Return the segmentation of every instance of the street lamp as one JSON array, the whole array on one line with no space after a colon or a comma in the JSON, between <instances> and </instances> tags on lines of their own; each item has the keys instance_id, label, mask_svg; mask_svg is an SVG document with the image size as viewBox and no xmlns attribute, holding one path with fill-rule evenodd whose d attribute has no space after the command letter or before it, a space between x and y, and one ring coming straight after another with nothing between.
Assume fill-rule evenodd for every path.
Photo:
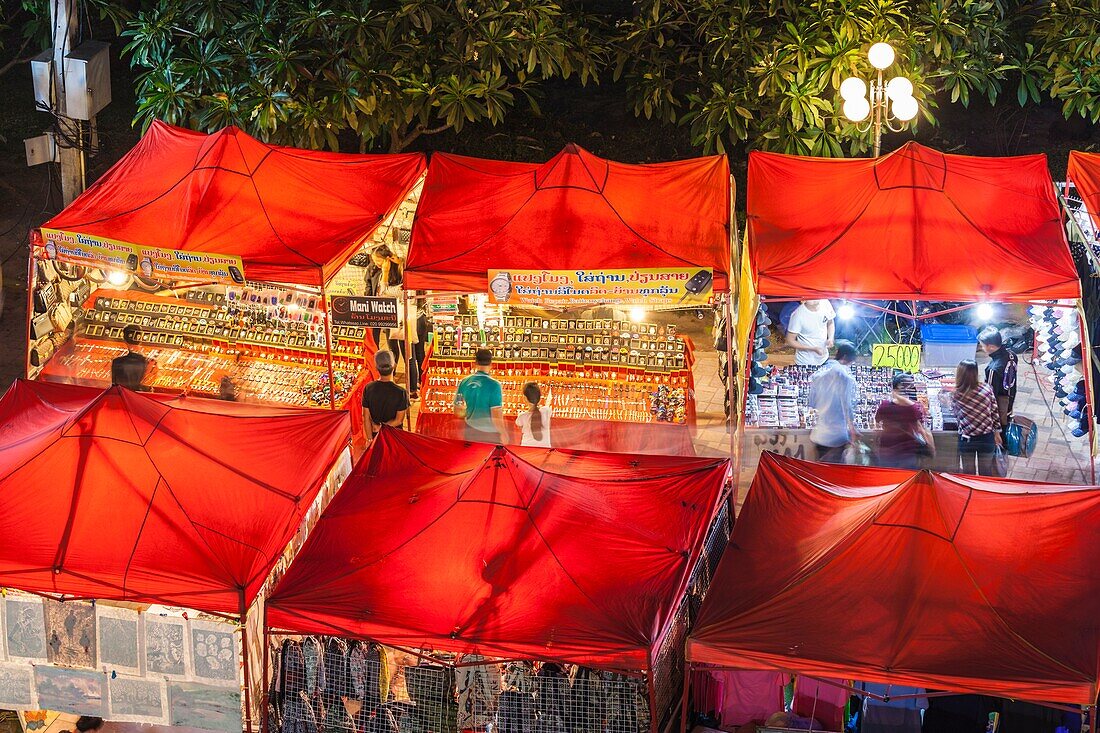
<instances>
[{"instance_id":1,"label":"street lamp","mask_svg":"<svg viewBox=\"0 0 1100 733\"><path fill-rule=\"evenodd\" d=\"M900 132L906 123L914 118L918 111L918 104L913 95L913 83L903 75L884 80L884 72L895 62L895 51L888 43L880 42L872 45L868 52L868 59L877 72L877 78L870 81L870 89L864 80L855 76L847 78L841 83L839 90L843 101L842 112L846 118L856 124L861 133L874 129L874 157L880 154L882 129L884 125L891 131ZM863 128L857 125L869 118L868 124ZM902 123L895 128L894 122Z\"/></svg>"}]
</instances>

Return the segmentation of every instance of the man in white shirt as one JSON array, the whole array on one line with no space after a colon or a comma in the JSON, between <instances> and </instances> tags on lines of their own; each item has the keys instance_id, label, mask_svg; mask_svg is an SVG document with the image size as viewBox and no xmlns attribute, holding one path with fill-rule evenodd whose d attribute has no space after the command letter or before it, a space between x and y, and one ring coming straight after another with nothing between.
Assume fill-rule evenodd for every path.
<instances>
[{"instance_id":1,"label":"man in white shirt","mask_svg":"<svg viewBox=\"0 0 1100 733\"><path fill-rule=\"evenodd\" d=\"M804 300L791 315L787 328L786 344L795 349L795 361L796 365L818 366L827 362L829 350L834 342L835 312L829 300Z\"/></svg>"},{"instance_id":2,"label":"man in white shirt","mask_svg":"<svg viewBox=\"0 0 1100 733\"><path fill-rule=\"evenodd\" d=\"M845 340L837 341L835 359L829 361L812 376L807 404L817 412L817 421L810 434L810 438L815 447L817 461L832 463L844 463L844 452L857 435L853 420L853 410L858 398L857 384L848 367L858 356L854 344Z\"/></svg>"}]
</instances>

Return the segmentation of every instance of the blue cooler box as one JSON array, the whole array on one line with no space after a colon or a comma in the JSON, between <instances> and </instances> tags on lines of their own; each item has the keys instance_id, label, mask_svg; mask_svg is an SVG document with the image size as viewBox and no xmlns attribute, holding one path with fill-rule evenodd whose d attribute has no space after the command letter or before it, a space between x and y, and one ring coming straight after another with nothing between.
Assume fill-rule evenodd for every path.
<instances>
[{"instance_id":1,"label":"blue cooler box","mask_svg":"<svg viewBox=\"0 0 1100 733\"><path fill-rule=\"evenodd\" d=\"M965 325L935 324L925 324L920 327L922 343L922 362L924 367L955 367L963 360L976 358L978 332L976 328Z\"/></svg>"}]
</instances>

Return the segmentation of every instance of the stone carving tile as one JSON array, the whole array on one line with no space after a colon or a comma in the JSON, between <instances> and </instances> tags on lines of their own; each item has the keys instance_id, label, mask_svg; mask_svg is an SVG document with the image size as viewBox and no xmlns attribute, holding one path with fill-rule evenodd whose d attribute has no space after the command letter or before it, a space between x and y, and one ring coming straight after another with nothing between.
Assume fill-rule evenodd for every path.
<instances>
[{"instance_id":1,"label":"stone carving tile","mask_svg":"<svg viewBox=\"0 0 1100 733\"><path fill-rule=\"evenodd\" d=\"M97 630L96 634L98 663L114 671L136 675L141 672L141 658L139 652L140 615L136 611L96 604Z\"/></svg>"},{"instance_id":2,"label":"stone carving tile","mask_svg":"<svg viewBox=\"0 0 1100 733\"><path fill-rule=\"evenodd\" d=\"M145 635L145 666L147 676L162 675L172 679L184 679L187 675L187 638L186 620L181 618L155 616L143 614Z\"/></svg>"},{"instance_id":3,"label":"stone carving tile","mask_svg":"<svg viewBox=\"0 0 1100 733\"><path fill-rule=\"evenodd\" d=\"M89 668L96 668L95 611L91 604L71 601L67 603L45 598L44 603L48 662L56 665Z\"/></svg>"},{"instance_id":4,"label":"stone carving tile","mask_svg":"<svg viewBox=\"0 0 1100 733\"><path fill-rule=\"evenodd\" d=\"M147 723L166 723L168 710L166 684L161 680L152 680L134 677L116 676L110 679L108 684L110 715L110 720Z\"/></svg>"},{"instance_id":5,"label":"stone carving tile","mask_svg":"<svg viewBox=\"0 0 1100 733\"><path fill-rule=\"evenodd\" d=\"M6 650L9 659L27 659L45 661L47 657L44 610L42 600L33 598L14 598L10 597L5 600L4 626Z\"/></svg>"}]
</instances>

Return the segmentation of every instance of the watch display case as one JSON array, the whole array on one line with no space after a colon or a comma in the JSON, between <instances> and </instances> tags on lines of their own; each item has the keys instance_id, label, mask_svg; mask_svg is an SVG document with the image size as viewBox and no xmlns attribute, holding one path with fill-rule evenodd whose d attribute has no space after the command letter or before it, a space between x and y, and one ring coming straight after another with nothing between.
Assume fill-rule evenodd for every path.
<instances>
[{"instance_id":1,"label":"watch display case","mask_svg":"<svg viewBox=\"0 0 1100 733\"><path fill-rule=\"evenodd\" d=\"M450 413L458 383L475 370L474 358L478 348L487 347L494 353L493 376L501 382L504 393L503 415L513 418L528 407L521 390L528 381L537 381L543 392L543 403L552 407L555 417L637 423L687 423L693 412L690 404L692 384L686 345L677 335L675 326L610 319L538 317L515 309L500 315L481 319L468 313L448 320L437 319L432 357L425 368L423 411Z\"/></svg>"}]
</instances>

